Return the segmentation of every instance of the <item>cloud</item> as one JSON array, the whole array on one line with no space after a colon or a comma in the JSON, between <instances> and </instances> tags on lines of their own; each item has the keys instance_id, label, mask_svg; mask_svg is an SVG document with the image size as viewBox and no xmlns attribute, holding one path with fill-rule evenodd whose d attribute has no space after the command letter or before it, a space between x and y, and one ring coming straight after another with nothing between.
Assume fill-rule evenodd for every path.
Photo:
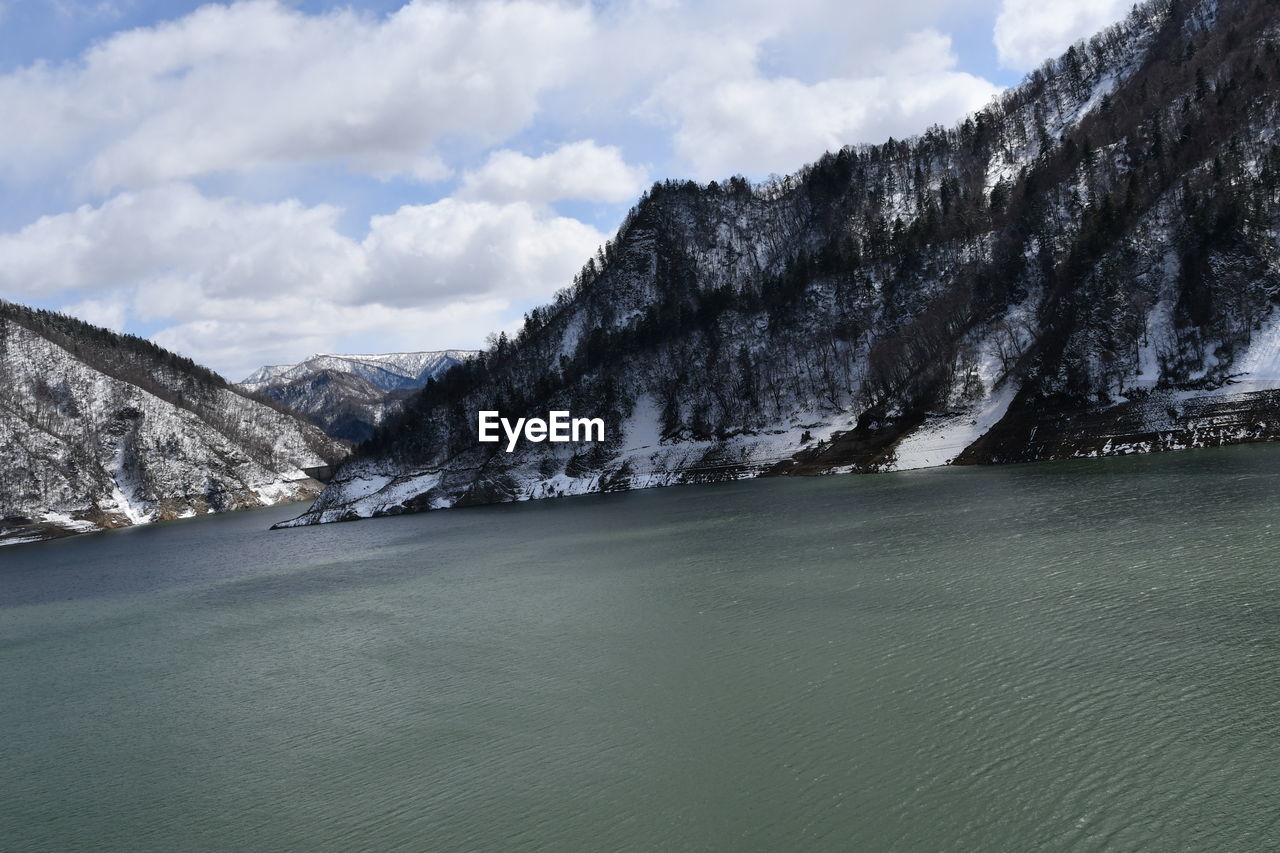
<instances>
[{"instance_id":1,"label":"cloud","mask_svg":"<svg viewBox=\"0 0 1280 853\"><path fill-rule=\"evenodd\" d=\"M358 298L390 305L428 305L446 300L469 301L499 296L505 299L544 299L568 283L594 249L604 241L605 235L575 219L559 216L523 201L503 203L449 199L427 205L405 206L390 215L374 217L362 246L369 265L366 287Z\"/></svg>"},{"instance_id":2,"label":"cloud","mask_svg":"<svg viewBox=\"0 0 1280 853\"><path fill-rule=\"evenodd\" d=\"M948 38L919 25L957 4L919 0L877 9L813 0L781 4L752 0L669 3L570 4L553 0L485 0L471 4L417 0L382 18L345 7L311 15L276 0L244 0L228 5L210 4L176 20L109 35L71 63L33 65L0 77L0 113L24 132L0 137L0 173L15 181L70 172L81 196L229 173L333 164L385 180L442 181L453 174L442 152L461 143L481 152L540 122L593 126L614 134L638 117L674 130L679 165L704 178L792 170L832 147L918 131L930 122L955 120L995 90L989 83L957 70ZM573 178L571 159L607 178L591 196L586 186L569 189L577 197L615 201L635 182L620 161L610 162L610 145L581 142L535 159L499 150L474 179L471 197L513 199L522 186L535 204L548 198L554 178ZM1008 0L1010 20L1093 19L1082 13L1042 13L1030 4ZM991 0L960 0L959 7L976 7ZM1112 0L1083 0L1090 9Z\"/></svg>"},{"instance_id":3,"label":"cloud","mask_svg":"<svg viewBox=\"0 0 1280 853\"><path fill-rule=\"evenodd\" d=\"M117 294L112 294L105 299L88 299L61 307L62 312L78 318L86 322L121 333L125 327L128 310L128 301Z\"/></svg>"},{"instance_id":4,"label":"cloud","mask_svg":"<svg viewBox=\"0 0 1280 853\"><path fill-rule=\"evenodd\" d=\"M1122 18L1133 5L1133 0L1075 0L1069 3L1053 3L1040 0L1003 0L995 25L994 39L1002 65L1013 69L1027 71L1037 67L1046 60L1058 56L1079 39L1088 37Z\"/></svg>"},{"instance_id":5,"label":"cloud","mask_svg":"<svg viewBox=\"0 0 1280 853\"><path fill-rule=\"evenodd\" d=\"M101 204L41 219L17 232L0 235L0 292L32 294L101 293L62 305L63 309L96 323L121 329L127 314L160 329L154 339L234 375L265 360L306 349L335 349L341 341L368 334L378 346L433 348L474 344L489 330L509 322L508 309L547 299L567 282L606 236L587 225L532 204L445 199L432 204L403 206L392 214L372 217L367 234L357 242L336 228L341 211L328 205L305 206L295 200L257 204L234 199L207 197L191 186L176 183L118 195Z\"/></svg>"},{"instance_id":6,"label":"cloud","mask_svg":"<svg viewBox=\"0 0 1280 853\"><path fill-rule=\"evenodd\" d=\"M376 304L347 307L293 295L266 298L253 316L212 316L171 325L151 336L157 344L190 355L203 364L210 365L232 381L242 379L263 364L294 363L315 352L385 352L477 347L485 334L506 320L507 303L497 300L451 305L436 309L394 308Z\"/></svg>"},{"instance_id":7,"label":"cloud","mask_svg":"<svg viewBox=\"0 0 1280 853\"><path fill-rule=\"evenodd\" d=\"M0 235L0 288L9 293L50 296L69 291L114 289L157 282L179 288L193 283L209 294L250 298L275 291L299 288L332 296L342 295L364 260L358 246L335 230L339 209L323 205L308 208L293 200L261 205L234 199L208 199L190 185L178 184L119 194L99 206L84 205L71 212L41 218L17 232Z\"/></svg>"},{"instance_id":8,"label":"cloud","mask_svg":"<svg viewBox=\"0 0 1280 853\"><path fill-rule=\"evenodd\" d=\"M949 37L930 31L913 33L898 50L884 57L884 68L899 69L897 73L825 79L810 85L789 77L767 78L757 72L727 71L722 64L691 68L666 80L645 105L652 116L675 116L675 147L701 179L723 177L736 172L790 172L824 152L857 142L878 142L923 131L930 123L955 121L986 103L999 90L993 84L957 69Z\"/></svg>"},{"instance_id":9,"label":"cloud","mask_svg":"<svg viewBox=\"0 0 1280 853\"><path fill-rule=\"evenodd\" d=\"M25 131L0 138L0 159L17 167L29 158L52 168L61 158L79 162L78 176L98 193L221 172L244 172L268 166L339 162L355 170L384 176L403 173L430 180L449 174L433 150L442 138L455 135L481 141L502 140L534 119L540 92L565 80L570 58L591 35L589 9L523 0L466 4L414 2L381 19L344 9L312 16L271 0L248 0L227 6L208 5L174 21L114 34L90 49L76 62L55 66L37 64L0 77L0 108L9 125Z\"/></svg>"},{"instance_id":10,"label":"cloud","mask_svg":"<svg viewBox=\"0 0 1280 853\"><path fill-rule=\"evenodd\" d=\"M789 172L842 145L916 133L983 105L997 88L960 68L942 20L991 12L998 0L910 0L897 4L754 0L413 0L387 15L360 11L358 3L299 4L293 0L244 0L204 5L185 16L103 36L73 59L35 63L0 75L0 112L17 132L0 135L0 180L11 187L10 231L0 234L0 291L111 325L154 332L155 339L235 376L267 361L294 361L315 350L472 346L566 284L607 234L550 208L559 201L624 206L635 200L652 177L716 178Z\"/></svg>"},{"instance_id":11,"label":"cloud","mask_svg":"<svg viewBox=\"0 0 1280 853\"><path fill-rule=\"evenodd\" d=\"M523 201L541 203L563 200L581 200L619 203L634 200L648 184L647 172L641 168L629 166L616 146L599 146L591 139L567 144L543 156L532 158L511 150L493 151L482 167L464 177L458 197L500 201Z\"/></svg>"}]
</instances>

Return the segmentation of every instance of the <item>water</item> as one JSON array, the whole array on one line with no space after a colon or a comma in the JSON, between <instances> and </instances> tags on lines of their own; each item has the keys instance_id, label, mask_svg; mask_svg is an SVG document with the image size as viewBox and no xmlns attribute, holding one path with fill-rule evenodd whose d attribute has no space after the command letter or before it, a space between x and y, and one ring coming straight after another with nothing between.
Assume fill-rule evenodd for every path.
<instances>
[{"instance_id":1,"label":"water","mask_svg":"<svg viewBox=\"0 0 1280 853\"><path fill-rule=\"evenodd\" d=\"M265 527L296 509L279 508L0 551L0 847L6 851L931 850L1260 850L1280 847L1280 446L1089 462L696 487L467 510L273 533Z\"/></svg>"}]
</instances>

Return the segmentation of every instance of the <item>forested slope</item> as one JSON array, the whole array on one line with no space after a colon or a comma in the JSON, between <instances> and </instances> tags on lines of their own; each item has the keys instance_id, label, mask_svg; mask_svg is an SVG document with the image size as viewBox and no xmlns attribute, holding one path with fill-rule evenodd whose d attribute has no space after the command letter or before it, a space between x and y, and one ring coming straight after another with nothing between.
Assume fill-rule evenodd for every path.
<instances>
[{"instance_id":1,"label":"forested slope","mask_svg":"<svg viewBox=\"0 0 1280 853\"><path fill-rule=\"evenodd\" d=\"M71 318L0 301L0 544L312 497L320 488L302 469L337 463L347 448L291 415L245 397L212 372L137 337L118 335Z\"/></svg>"},{"instance_id":2,"label":"forested slope","mask_svg":"<svg viewBox=\"0 0 1280 853\"><path fill-rule=\"evenodd\" d=\"M372 436L375 428L390 414L399 410L405 400L427 383L473 355L472 351L444 350L370 355L345 355L317 354L299 364L264 366L235 386L253 397L271 401L311 421L332 437L359 443Z\"/></svg>"},{"instance_id":3,"label":"forested slope","mask_svg":"<svg viewBox=\"0 0 1280 853\"><path fill-rule=\"evenodd\" d=\"M931 128L918 137L829 153L791 177L758 187L740 178L709 184L669 182L653 186L609 242L555 302L531 312L521 332L435 381L363 446L299 524L466 504L769 474L886 470L944 464L1058 458L1268 439L1280 435L1280 316L1276 311L1280 216L1280 5L1266 0L1151 0L1115 27L1073 48L955 128ZM525 444L513 454L476 440L476 411L494 408L513 418L559 409L607 419L609 440L601 445Z\"/></svg>"}]
</instances>

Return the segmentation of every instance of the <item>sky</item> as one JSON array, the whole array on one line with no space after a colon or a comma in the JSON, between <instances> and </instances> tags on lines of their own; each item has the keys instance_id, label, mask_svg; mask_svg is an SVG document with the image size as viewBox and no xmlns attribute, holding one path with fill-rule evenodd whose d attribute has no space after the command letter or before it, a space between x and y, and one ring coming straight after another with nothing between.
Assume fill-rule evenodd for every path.
<instances>
[{"instance_id":1,"label":"sky","mask_svg":"<svg viewBox=\"0 0 1280 853\"><path fill-rule=\"evenodd\" d=\"M961 119L1065 47L1123 17L1132 0L789 0L564 0L404 0L188 2L184 0L0 0L0 242L0 298L62 311L113 329L144 335L238 381L261 364L294 363L316 352L380 352L480 347L489 332L517 329L525 312L563 288L652 182L672 178L706 181L741 174L755 181L793 171L844 145L906 136Z\"/></svg>"}]
</instances>

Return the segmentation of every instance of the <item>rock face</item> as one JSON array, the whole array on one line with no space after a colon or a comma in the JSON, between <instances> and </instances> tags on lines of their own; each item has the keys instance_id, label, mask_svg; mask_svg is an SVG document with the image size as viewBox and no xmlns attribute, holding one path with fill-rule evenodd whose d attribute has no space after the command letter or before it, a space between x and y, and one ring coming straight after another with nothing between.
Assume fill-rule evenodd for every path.
<instances>
[{"instance_id":1,"label":"rock face","mask_svg":"<svg viewBox=\"0 0 1280 853\"><path fill-rule=\"evenodd\" d=\"M1153 0L1137 7L1125 22L1071 49L954 129L932 128L917 138L832 152L793 176L757 187L740 178L709 184L655 184L608 243L554 303L531 312L522 330L427 386L360 449L297 525L476 503L753 476L865 471L1136 452L1280 438L1280 5L1270 0ZM513 452L477 441L476 412L483 408L513 419L558 409L607 420L607 441L593 445L523 443Z\"/></svg>"},{"instance_id":2,"label":"rock face","mask_svg":"<svg viewBox=\"0 0 1280 853\"><path fill-rule=\"evenodd\" d=\"M309 498L318 494L322 485L306 475L304 468L334 464L347 454L347 448L295 417L243 396L216 375L138 338L121 336L63 316L0 302L0 544Z\"/></svg>"},{"instance_id":3,"label":"rock face","mask_svg":"<svg viewBox=\"0 0 1280 853\"><path fill-rule=\"evenodd\" d=\"M316 355L297 365L264 366L236 386L248 394L272 400L315 424L332 437L357 443L369 439L376 428L389 414L397 412L406 398L449 369L477 353L463 350L365 355Z\"/></svg>"}]
</instances>

